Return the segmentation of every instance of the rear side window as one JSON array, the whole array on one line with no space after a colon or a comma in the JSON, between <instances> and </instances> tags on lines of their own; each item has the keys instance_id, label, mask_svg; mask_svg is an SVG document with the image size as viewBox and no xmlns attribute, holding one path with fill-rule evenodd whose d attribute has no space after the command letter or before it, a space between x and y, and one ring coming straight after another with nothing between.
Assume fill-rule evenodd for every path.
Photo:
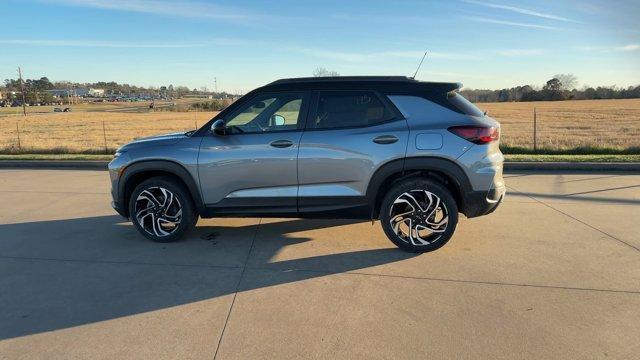
<instances>
[{"instance_id":1,"label":"rear side window","mask_svg":"<svg viewBox=\"0 0 640 360\"><path fill-rule=\"evenodd\" d=\"M336 91L334 92L321 92L319 96L317 111L310 127L317 129L326 129L365 126L372 125L387 121L393 118L392 114L376 95L375 93L367 91Z\"/></svg>"},{"instance_id":2,"label":"rear side window","mask_svg":"<svg viewBox=\"0 0 640 360\"><path fill-rule=\"evenodd\" d=\"M448 101L457 109L461 112L467 115L474 116L484 116L484 113L472 103L465 98L461 95L455 92L450 92L447 96Z\"/></svg>"}]
</instances>

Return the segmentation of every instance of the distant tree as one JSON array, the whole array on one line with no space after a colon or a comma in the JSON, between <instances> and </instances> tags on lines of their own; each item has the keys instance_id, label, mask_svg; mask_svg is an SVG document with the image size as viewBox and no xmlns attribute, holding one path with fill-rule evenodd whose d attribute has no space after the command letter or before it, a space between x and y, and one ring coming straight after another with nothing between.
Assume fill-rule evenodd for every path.
<instances>
[{"instance_id":1,"label":"distant tree","mask_svg":"<svg viewBox=\"0 0 640 360\"><path fill-rule=\"evenodd\" d=\"M562 84L559 79L554 77L554 78L546 82L547 83L543 86L543 90L552 91L560 91L562 88Z\"/></svg>"},{"instance_id":2,"label":"distant tree","mask_svg":"<svg viewBox=\"0 0 640 360\"><path fill-rule=\"evenodd\" d=\"M561 90L571 90L576 88L578 83L578 80L576 76L572 74L555 74L554 78L559 80L561 84Z\"/></svg>"},{"instance_id":3,"label":"distant tree","mask_svg":"<svg viewBox=\"0 0 640 360\"><path fill-rule=\"evenodd\" d=\"M341 75L338 72L334 71L330 71L323 67L317 67L313 72L313 77L336 77Z\"/></svg>"}]
</instances>

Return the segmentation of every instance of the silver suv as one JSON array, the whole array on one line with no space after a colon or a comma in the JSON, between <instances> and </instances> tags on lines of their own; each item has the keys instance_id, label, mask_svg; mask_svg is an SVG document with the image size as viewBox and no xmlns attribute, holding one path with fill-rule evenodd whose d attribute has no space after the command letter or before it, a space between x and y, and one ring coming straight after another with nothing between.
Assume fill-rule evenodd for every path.
<instances>
[{"instance_id":1,"label":"silver suv","mask_svg":"<svg viewBox=\"0 0 640 360\"><path fill-rule=\"evenodd\" d=\"M120 148L109 166L112 188L113 206L119 214L130 219L144 236L157 242L170 242L178 239L195 226L198 218L233 216L380 219L387 237L400 248L416 252L432 251L444 245L451 237L457 225L459 211L469 218L491 213L500 203L505 193L502 171L503 157L498 147L499 124L458 94L461 84L422 82L405 77L338 77L334 78L303 78L279 80L250 92L196 131L139 139Z\"/></svg>"}]
</instances>

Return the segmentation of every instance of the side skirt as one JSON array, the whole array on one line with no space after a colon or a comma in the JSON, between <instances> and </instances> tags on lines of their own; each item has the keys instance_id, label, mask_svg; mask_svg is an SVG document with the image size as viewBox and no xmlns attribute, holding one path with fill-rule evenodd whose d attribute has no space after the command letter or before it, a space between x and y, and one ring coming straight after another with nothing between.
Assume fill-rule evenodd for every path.
<instances>
[{"instance_id":1,"label":"side skirt","mask_svg":"<svg viewBox=\"0 0 640 360\"><path fill-rule=\"evenodd\" d=\"M202 218L224 217L280 217L332 219L356 219L369 220L371 216L371 208L364 197L312 197L300 199L297 207L295 198L226 198L214 205L207 205L204 211L200 214Z\"/></svg>"}]
</instances>

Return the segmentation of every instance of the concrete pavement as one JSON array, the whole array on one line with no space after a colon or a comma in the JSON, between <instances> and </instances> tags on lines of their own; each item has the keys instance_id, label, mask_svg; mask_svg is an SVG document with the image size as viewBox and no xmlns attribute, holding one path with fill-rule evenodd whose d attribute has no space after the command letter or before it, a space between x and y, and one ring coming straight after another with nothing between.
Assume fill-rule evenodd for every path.
<instances>
[{"instance_id":1,"label":"concrete pavement","mask_svg":"<svg viewBox=\"0 0 640 360\"><path fill-rule=\"evenodd\" d=\"M256 219L223 219L201 220L196 231L180 243L155 244L138 235L133 227L109 209L108 174L102 171L47 170L0 170L0 358L214 358L222 359L285 358L633 358L640 350L640 175L605 173L507 173L509 193L505 202L492 216L461 220L454 238L443 249L424 255L407 254L392 247L377 223L338 220Z\"/></svg>"}]
</instances>

